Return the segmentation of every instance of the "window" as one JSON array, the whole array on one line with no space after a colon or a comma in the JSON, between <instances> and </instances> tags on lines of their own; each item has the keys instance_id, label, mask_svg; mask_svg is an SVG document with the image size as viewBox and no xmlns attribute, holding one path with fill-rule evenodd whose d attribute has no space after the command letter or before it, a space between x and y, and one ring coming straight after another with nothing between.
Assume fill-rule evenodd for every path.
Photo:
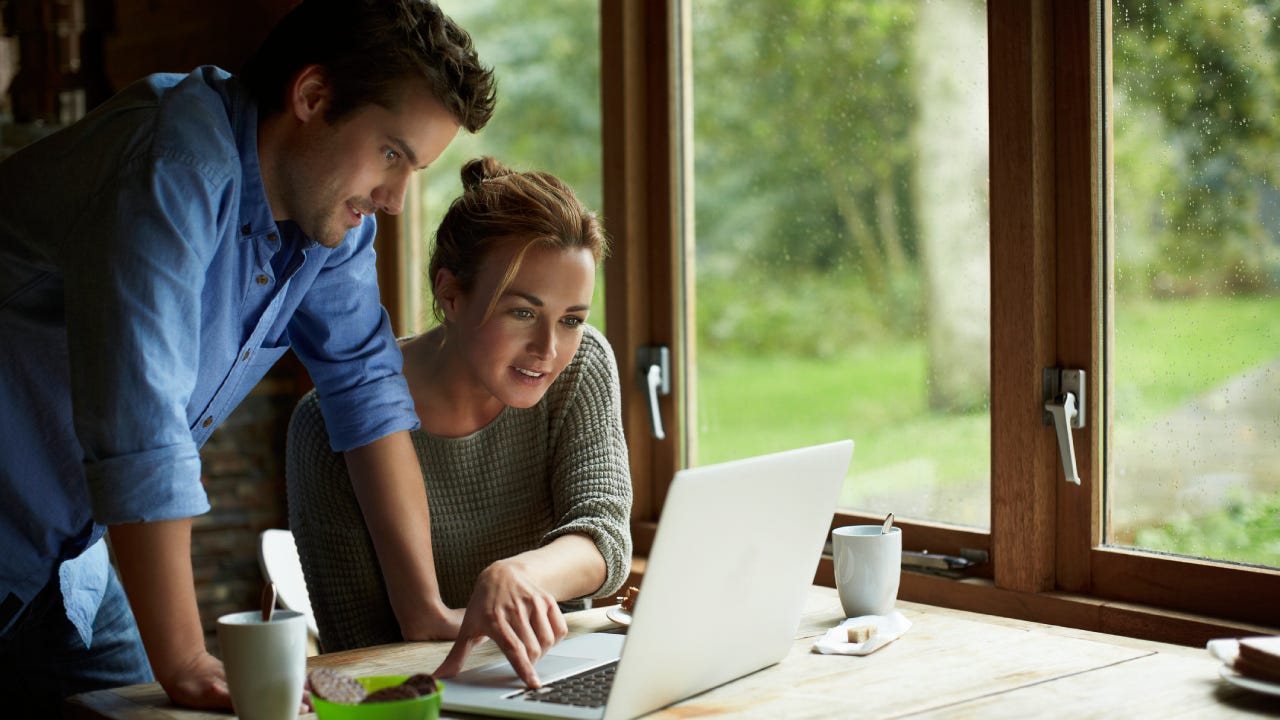
<instances>
[{"instance_id":1,"label":"window","mask_svg":"<svg viewBox=\"0 0 1280 720\"><path fill-rule=\"evenodd\" d=\"M689 85L693 168L682 266L693 288L680 309L685 323L686 453L689 464L710 463L850 437L858 444L840 505L869 513L987 528L990 511L988 129L986 19L983 3L901 1L798 3L769 0L690 0L689 7L691 70L680 79Z\"/></svg>"},{"instance_id":2,"label":"window","mask_svg":"<svg viewBox=\"0 0 1280 720\"><path fill-rule=\"evenodd\" d=\"M1254 1L1167 7L1117 1L1102 8L1097 37L1103 64L1094 68L1100 113L1101 187L1113 200L1094 246L1103 248L1101 270L1087 287L1078 280L1067 293L1093 312L1094 356L1110 375L1106 387L1107 432L1091 437L1103 481L1095 484L1091 528L1072 531L1067 588L1079 585L1096 595L1274 626L1280 622L1273 598L1280 597L1280 556L1275 552L1280 520L1275 512L1277 471L1249 458L1249 430L1231 439L1207 434L1224 426L1234 411L1186 431L1167 421L1182 409L1216 405L1225 388L1247 384L1259 357L1244 347L1250 337L1272 332L1265 324L1246 330L1253 308L1274 308L1275 284L1238 282L1265 266L1274 235L1259 231L1274 170L1259 168L1275 159L1275 114L1256 105L1274 102L1274 79L1262 81L1257 72L1273 73L1279 41L1268 4ZM1136 487L1142 487L1142 501L1167 507L1185 493L1198 499L1194 520L1173 509L1154 522L1134 522ZM1247 509L1232 492L1219 492L1222 477L1243 467L1251 474ZM1175 476L1159 466L1141 468L1140 456L1154 452L1187 460ZM1143 348L1143 323L1173 307L1163 329ZM1245 333L1219 341L1206 335L1201 323ZM1168 285L1200 285L1192 297L1169 297ZM1071 342L1087 346L1083 328L1073 326ZM1160 186L1154 197L1142 192L1154 176ZM1252 403L1274 404L1274 400L1247 392ZM1169 349L1164 359L1149 351L1157 343ZM1275 430L1270 432L1270 453L1277 451ZM1212 455L1225 448L1231 458ZM1222 32L1241 34L1217 40ZM1255 255L1237 255L1242 246ZM1138 124L1146 138L1134 136Z\"/></svg>"},{"instance_id":3,"label":"window","mask_svg":"<svg viewBox=\"0 0 1280 720\"><path fill-rule=\"evenodd\" d=\"M1166 6L1117 0L1113 13L1112 113L1114 219L1111 237L1113 322L1106 346L1112 371L1112 422L1108 455L1106 539L1110 544L1280 568L1280 561L1280 283L1280 121L1273 109L1280 84L1280 33L1275 24L1274 3L1182 4Z\"/></svg>"},{"instance_id":4,"label":"window","mask_svg":"<svg viewBox=\"0 0 1280 720\"><path fill-rule=\"evenodd\" d=\"M1126 341L1122 292L1112 306L1111 285L1120 283L1124 168L1120 117L1123 76L1111 5L992 0L986 4L990 156L990 523L965 526L928 512L904 524L908 548L954 553L965 547L991 551L986 580L960 582L913 574L903 577L903 598L1090 628L1193 643L1248 623L1280 626L1273 599L1280 596L1280 570L1151 552L1105 535L1121 516L1104 505L1114 461L1102 452L1126 432L1121 390L1130 366L1106 343ZM659 400L669 438L691 437L689 446L650 437L643 395L633 388L623 397L636 487L636 539L642 553L674 468L714 458L713 443L699 434L719 421L706 418L697 372L705 328L681 334L681 307L703 300L700 283L702 229L719 220L699 203L712 158L702 156L697 89L682 80L699 77L698 32L718 3L707 0L662 4L601 1L603 129L606 215L622 249L608 265L610 286L609 323L627 389L636 371L634 353L642 345L666 344L682 362L672 395ZM1086 369L1089 424L1074 434L1082 485L1065 483L1054 430L1043 425L1042 371L1055 367ZM833 525L879 519L856 500L833 517ZM723 222L757 232L757 226L726 211ZM743 77L737 91L744 95L769 78ZM927 5L970 9L978 6L970 0L948 0ZM1217 619L1202 620L1169 613L1170 609ZM762 121L748 113L736 117L744 125ZM864 441L855 457L874 456ZM1115 223L1108 198L1116 187ZM695 257L692 273L680 260ZM781 192L776 186L742 191ZM724 90L725 102L742 101Z\"/></svg>"}]
</instances>

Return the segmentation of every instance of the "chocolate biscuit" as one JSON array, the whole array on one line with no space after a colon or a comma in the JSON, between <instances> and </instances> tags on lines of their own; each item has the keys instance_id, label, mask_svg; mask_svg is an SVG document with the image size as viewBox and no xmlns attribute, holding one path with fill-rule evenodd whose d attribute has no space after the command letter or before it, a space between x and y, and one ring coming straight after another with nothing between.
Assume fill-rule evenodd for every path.
<instances>
[{"instance_id":1,"label":"chocolate biscuit","mask_svg":"<svg viewBox=\"0 0 1280 720\"><path fill-rule=\"evenodd\" d=\"M422 696L430 695L437 692L437 684L436 680L432 675L425 673L419 673L411 676L405 680L404 684L412 687Z\"/></svg>"},{"instance_id":2,"label":"chocolate biscuit","mask_svg":"<svg viewBox=\"0 0 1280 720\"><path fill-rule=\"evenodd\" d=\"M361 702L361 704L396 701L401 700L411 699L419 697L419 693L414 687L407 684L386 687L369 694Z\"/></svg>"},{"instance_id":3,"label":"chocolate biscuit","mask_svg":"<svg viewBox=\"0 0 1280 720\"><path fill-rule=\"evenodd\" d=\"M308 677L312 692L326 701L343 704L358 704L364 700L368 694L367 690L355 679L338 671L327 668L318 668L311 671Z\"/></svg>"}]
</instances>

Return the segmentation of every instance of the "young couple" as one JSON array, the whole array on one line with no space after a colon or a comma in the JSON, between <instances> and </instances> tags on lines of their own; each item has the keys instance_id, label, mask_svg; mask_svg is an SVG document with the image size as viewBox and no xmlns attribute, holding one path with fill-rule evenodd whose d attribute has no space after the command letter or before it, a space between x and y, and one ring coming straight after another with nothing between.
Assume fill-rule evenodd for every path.
<instances>
[{"instance_id":1,"label":"young couple","mask_svg":"<svg viewBox=\"0 0 1280 720\"><path fill-rule=\"evenodd\" d=\"M595 264L604 251L599 229L565 186L537 173L510 173L489 160L468 165L466 191L442 231L431 274L442 326L399 347L379 302L373 256L374 212L399 213L410 174L434 161L462 127L474 133L487 123L494 105L493 75L479 63L469 37L428 0L305 0L285 17L238 76L207 66L186 75L154 75L127 88L77 123L0 162L0 490L0 689L19 716L53 716L65 695L157 679L177 705L229 708L223 665L205 650L190 560L192 517L210 509L201 481L199 448L280 356L291 349L306 364L317 393L301 405L290 445L292 495L306 492L313 466L318 501L296 511L324 518L324 486L345 468L401 638L459 640L440 674L455 671L479 637L493 637L533 684L531 662L565 632L555 601L612 592L627 571L630 492L619 421L617 374L604 339L585 326ZM534 205L581 217L573 230L536 225ZM341 569L310 556L312 582L341 577ZM330 448L316 447L317 401ZM325 608L326 588L316 583L312 597ZM107 533L117 562L108 563Z\"/></svg>"}]
</instances>

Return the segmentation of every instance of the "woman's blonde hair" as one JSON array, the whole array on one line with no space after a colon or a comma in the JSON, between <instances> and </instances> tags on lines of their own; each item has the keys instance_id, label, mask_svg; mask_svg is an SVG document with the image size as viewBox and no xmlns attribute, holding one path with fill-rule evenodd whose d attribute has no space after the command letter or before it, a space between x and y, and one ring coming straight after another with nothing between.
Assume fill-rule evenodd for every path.
<instances>
[{"instance_id":1,"label":"woman's blonde hair","mask_svg":"<svg viewBox=\"0 0 1280 720\"><path fill-rule=\"evenodd\" d=\"M608 244L596 214L586 209L569 187L553 175L543 172L516 172L489 156L468 161L460 171L464 192L453 201L437 229L427 274L433 293L433 314L438 322L444 323L444 315L435 291L434 281L441 269L450 270L463 293L472 293L479 269L487 256L506 242L519 242L521 246L505 273L485 315L486 320L500 296L518 272L525 254L535 245L553 249L569 250L583 248L589 250L597 264L608 254Z\"/></svg>"}]
</instances>

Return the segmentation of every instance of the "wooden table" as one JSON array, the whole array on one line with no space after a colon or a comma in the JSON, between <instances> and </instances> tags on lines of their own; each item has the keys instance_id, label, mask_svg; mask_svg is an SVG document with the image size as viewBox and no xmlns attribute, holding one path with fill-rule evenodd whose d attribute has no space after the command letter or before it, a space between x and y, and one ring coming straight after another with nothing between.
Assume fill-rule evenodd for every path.
<instances>
[{"instance_id":1,"label":"wooden table","mask_svg":"<svg viewBox=\"0 0 1280 720\"><path fill-rule=\"evenodd\" d=\"M903 637L868 656L835 656L812 653L813 640L844 618L834 589L813 587L793 649L781 663L647 716L662 720L702 717L761 718L1160 718L1280 717L1280 698L1240 689L1218 678L1219 663L1202 650L903 602L898 607L914 625ZM231 715L173 708L157 683L83 694L67 700L67 717L100 719L207 720ZM354 675L401 674L433 670L446 655L449 643L405 643L312 657L309 665L339 668ZM567 616L571 634L615 627L598 608ZM485 664L500 656L490 642L472 656L467 666Z\"/></svg>"}]
</instances>

